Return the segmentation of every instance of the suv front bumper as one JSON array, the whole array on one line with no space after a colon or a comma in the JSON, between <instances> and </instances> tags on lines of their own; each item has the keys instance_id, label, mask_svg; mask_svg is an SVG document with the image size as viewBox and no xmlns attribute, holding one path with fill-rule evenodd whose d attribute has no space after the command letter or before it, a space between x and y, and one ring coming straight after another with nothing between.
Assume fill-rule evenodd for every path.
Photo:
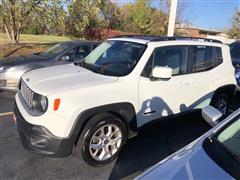
<instances>
[{"instance_id":1,"label":"suv front bumper","mask_svg":"<svg viewBox=\"0 0 240 180\"><path fill-rule=\"evenodd\" d=\"M28 150L36 153L55 157L65 157L71 154L74 145L74 141L73 138L61 138L57 137L52 134L44 127L38 125L34 125L29 123L23 118L16 105L15 104L14 111L14 115L15 113L17 127L23 147Z\"/></svg>"}]
</instances>

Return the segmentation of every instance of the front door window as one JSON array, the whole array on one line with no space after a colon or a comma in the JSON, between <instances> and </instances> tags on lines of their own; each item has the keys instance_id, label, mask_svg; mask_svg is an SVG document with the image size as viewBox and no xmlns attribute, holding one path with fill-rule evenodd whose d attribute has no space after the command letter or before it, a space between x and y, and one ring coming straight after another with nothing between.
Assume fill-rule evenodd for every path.
<instances>
[{"instance_id":1,"label":"front door window","mask_svg":"<svg viewBox=\"0 0 240 180\"><path fill-rule=\"evenodd\" d=\"M140 113L138 113L139 125L140 126L152 120L175 113L177 113L185 110L191 102L190 103L191 98L185 98L189 96L190 89L191 77L187 76L188 70L188 56L190 48L187 46L170 46L166 47L160 47L155 49L152 54L144 69L140 78L139 88L140 106ZM173 75L171 79L167 80L152 80L151 76L152 74L152 69L157 66L166 67L170 67L173 71Z\"/></svg>"}]
</instances>

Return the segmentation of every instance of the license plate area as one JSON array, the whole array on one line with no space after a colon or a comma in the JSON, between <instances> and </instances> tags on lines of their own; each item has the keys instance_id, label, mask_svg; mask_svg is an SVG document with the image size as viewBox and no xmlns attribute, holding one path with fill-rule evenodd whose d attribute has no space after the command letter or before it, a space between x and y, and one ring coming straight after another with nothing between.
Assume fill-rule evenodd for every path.
<instances>
[{"instance_id":1,"label":"license plate area","mask_svg":"<svg viewBox=\"0 0 240 180\"><path fill-rule=\"evenodd\" d=\"M7 83L7 80L0 80L0 87L6 87Z\"/></svg>"}]
</instances>

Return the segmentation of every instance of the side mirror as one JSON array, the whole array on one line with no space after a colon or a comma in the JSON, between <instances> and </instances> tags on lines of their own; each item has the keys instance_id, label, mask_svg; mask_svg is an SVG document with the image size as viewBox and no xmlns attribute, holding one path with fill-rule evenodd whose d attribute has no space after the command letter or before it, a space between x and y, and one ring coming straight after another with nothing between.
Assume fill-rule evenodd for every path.
<instances>
[{"instance_id":1,"label":"side mirror","mask_svg":"<svg viewBox=\"0 0 240 180\"><path fill-rule=\"evenodd\" d=\"M158 67L154 67L152 71L152 75L153 79L170 79L172 76L172 68L167 67L163 67L157 66Z\"/></svg>"},{"instance_id":2,"label":"side mirror","mask_svg":"<svg viewBox=\"0 0 240 180\"><path fill-rule=\"evenodd\" d=\"M218 110L215 108L211 106L207 106L203 108L202 111L202 116L205 121L211 126L213 127L219 123L219 119L222 117L222 113Z\"/></svg>"},{"instance_id":3,"label":"side mirror","mask_svg":"<svg viewBox=\"0 0 240 180\"><path fill-rule=\"evenodd\" d=\"M70 56L66 55L65 55L61 57L61 61L70 61Z\"/></svg>"}]
</instances>

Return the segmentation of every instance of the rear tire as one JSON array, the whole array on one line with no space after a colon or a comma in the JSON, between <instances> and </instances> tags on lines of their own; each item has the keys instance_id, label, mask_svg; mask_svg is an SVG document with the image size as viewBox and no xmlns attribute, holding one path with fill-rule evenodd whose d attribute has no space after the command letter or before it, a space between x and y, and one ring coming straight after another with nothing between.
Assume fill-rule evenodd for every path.
<instances>
[{"instance_id":1,"label":"rear tire","mask_svg":"<svg viewBox=\"0 0 240 180\"><path fill-rule=\"evenodd\" d=\"M81 158L82 157L89 165L94 166L101 166L109 163L113 161L118 155L120 151L126 142L127 140L127 130L125 125L121 119L116 116L109 113L100 114L95 116L90 119L84 128L80 136L76 146L76 155Z\"/></svg>"},{"instance_id":2,"label":"rear tire","mask_svg":"<svg viewBox=\"0 0 240 180\"><path fill-rule=\"evenodd\" d=\"M230 100L227 94L223 93L219 94L213 97L213 98L210 104L211 105L217 109L222 113L223 117L223 118L227 116L229 112L230 104Z\"/></svg>"}]
</instances>

